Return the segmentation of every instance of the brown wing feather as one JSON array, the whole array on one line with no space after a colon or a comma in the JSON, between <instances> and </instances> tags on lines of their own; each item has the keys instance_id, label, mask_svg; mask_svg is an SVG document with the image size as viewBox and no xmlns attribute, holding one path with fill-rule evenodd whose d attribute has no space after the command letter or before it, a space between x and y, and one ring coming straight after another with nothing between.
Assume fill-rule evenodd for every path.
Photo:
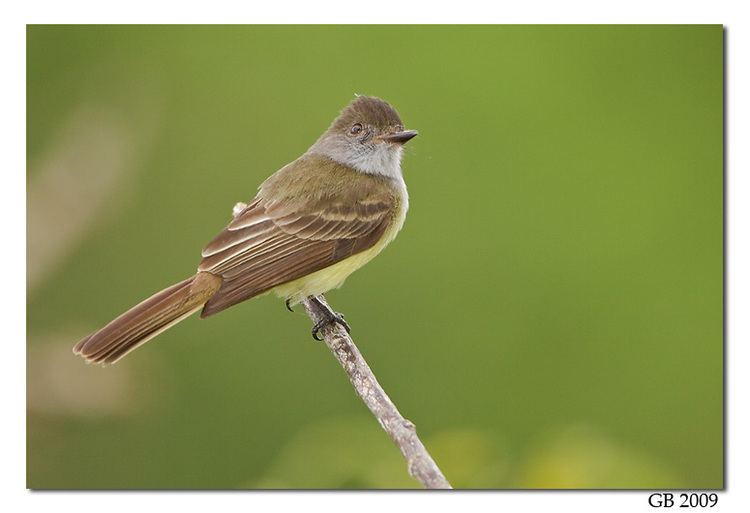
<instances>
[{"instance_id":1,"label":"brown wing feather","mask_svg":"<svg viewBox=\"0 0 750 513\"><path fill-rule=\"evenodd\" d=\"M257 197L220 233L205 247L199 269L223 277L222 286L204 307L201 316L206 317L244 300L263 293L275 287L322 269L373 246L382 236L393 217L397 203L391 184L371 177L363 180L359 173L326 160L314 162L297 161L279 172L263 185ZM332 183L327 190L335 191L335 197L311 195L311 184L306 180L305 167L311 165L335 166L327 171Z\"/></svg>"}]
</instances>

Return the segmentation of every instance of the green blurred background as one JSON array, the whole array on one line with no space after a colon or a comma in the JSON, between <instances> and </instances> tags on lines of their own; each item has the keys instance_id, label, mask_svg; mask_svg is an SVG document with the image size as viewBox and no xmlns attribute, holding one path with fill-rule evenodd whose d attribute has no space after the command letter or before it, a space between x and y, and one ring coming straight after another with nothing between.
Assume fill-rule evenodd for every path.
<instances>
[{"instance_id":1,"label":"green blurred background","mask_svg":"<svg viewBox=\"0 0 750 513\"><path fill-rule=\"evenodd\" d=\"M64 27L30 26L27 33L28 279L28 480L30 488L98 488L415 487L399 454L357 397L325 346L309 339L310 320L269 296L244 303L205 321L192 317L112 367L87 366L70 352L76 341L148 295L194 272L202 246L228 222L235 201L248 201L265 177L306 150L356 92L389 100L420 136L408 145L403 165L412 203L403 232L386 251L327 298L353 324L355 340L396 405L412 420L450 481L463 488L714 488L723 486L722 212L723 198L723 32L721 26L386 26Z\"/></svg>"}]
</instances>

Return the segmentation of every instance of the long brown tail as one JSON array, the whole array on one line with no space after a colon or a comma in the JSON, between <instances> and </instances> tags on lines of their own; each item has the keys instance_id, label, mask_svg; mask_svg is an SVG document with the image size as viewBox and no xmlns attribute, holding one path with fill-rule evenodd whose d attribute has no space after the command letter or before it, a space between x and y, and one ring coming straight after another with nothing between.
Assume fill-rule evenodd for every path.
<instances>
[{"instance_id":1,"label":"long brown tail","mask_svg":"<svg viewBox=\"0 0 750 513\"><path fill-rule=\"evenodd\" d=\"M145 300L112 321L104 327L78 342L72 351L91 362L102 363L114 363L128 353L201 308L221 286L222 278L207 272L199 272L195 276L171 286Z\"/></svg>"}]
</instances>

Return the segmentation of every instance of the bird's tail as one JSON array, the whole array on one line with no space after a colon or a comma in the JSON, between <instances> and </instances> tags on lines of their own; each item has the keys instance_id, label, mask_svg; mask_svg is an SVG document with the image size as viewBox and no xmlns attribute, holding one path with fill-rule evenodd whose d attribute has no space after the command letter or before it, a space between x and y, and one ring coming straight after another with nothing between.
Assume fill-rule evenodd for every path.
<instances>
[{"instance_id":1,"label":"bird's tail","mask_svg":"<svg viewBox=\"0 0 750 513\"><path fill-rule=\"evenodd\" d=\"M73 349L74 353L80 355L90 362L101 363L113 363L144 343L200 309L221 286L222 279L218 276L205 272L199 272L195 276L171 286L152 296L121 315L102 328L80 341Z\"/></svg>"}]
</instances>

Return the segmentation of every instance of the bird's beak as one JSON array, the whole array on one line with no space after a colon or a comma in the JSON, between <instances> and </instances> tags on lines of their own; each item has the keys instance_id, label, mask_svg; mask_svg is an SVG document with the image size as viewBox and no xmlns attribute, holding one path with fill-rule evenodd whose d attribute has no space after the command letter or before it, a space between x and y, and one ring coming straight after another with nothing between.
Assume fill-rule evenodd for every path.
<instances>
[{"instance_id":1,"label":"bird's beak","mask_svg":"<svg viewBox=\"0 0 750 513\"><path fill-rule=\"evenodd\" d=\"M405 130L403 131L396 132L389 134L383 135L379 138L384 141L399 144L404 144L419 134L416 130Z\"/></svg>"}]
</instances>

